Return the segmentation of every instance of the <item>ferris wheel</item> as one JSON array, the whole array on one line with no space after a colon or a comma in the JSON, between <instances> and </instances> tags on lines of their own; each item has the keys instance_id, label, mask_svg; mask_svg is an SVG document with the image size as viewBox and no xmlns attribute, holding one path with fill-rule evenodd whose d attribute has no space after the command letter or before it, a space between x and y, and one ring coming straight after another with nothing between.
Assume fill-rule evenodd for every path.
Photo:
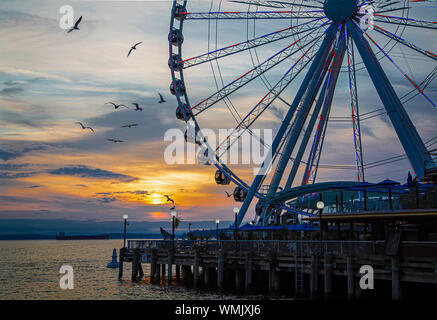
<instances>
[{"instance_id":1,"label":"ferris wheel","mask_svg":"<svg viewBox=\"0 0 437 320\"><path fill-rule=\"evenodd\" d=\"M407 37L412 29L434 38L437 25L431 18L422 17L426 1L342 0L308 1L304 0L270 1L248 0L191 2L174 0L171 13L169 40L169 64L172 79L170 90L177 100L176 117L187 123L194 133L185 135L187 142L203 145L198 156L216 166L215 181L221 185L235 184L234 199L243 203L239 212L237 224L241 223L254 198L258 199L255 211L258 224L266 225L270 217L278 215L284 210L294 210L283 205L294 188L310 187L317 191L327 187L325 183L317 184L318 169L330 167L320 161L329 121L350 122L353 163L330 168L353 170L351 182L366 182L366 168L378 165L385 165L406 157L417 177L423 177L427 166L434 163L427 148L436 142L434 138L424 143L403 105L413 99L432 108L437 107L430 94L430 86L437 75L436 50ZM368 164L364 162L360 122L385 114L390 121L403 149L404 155ZM246 179L226 162L227 152L246 133L252 135L270 151L254 178ZM359 71L367 75L384 107L360 113L361 100L357 84ZM215 119L230 126L230 133L213 148L202 134L202 122ZM265 142L253 129L258 124L276 121L277 129L271 143ZM348 95L344 108L350 114L334 117L331 112L335 93L340 91ZM386 69L406 82L402 93L397 92L390 81ZM418 62L426 67L425 77L417 79L411 74ZM213 83L204 90L197 89L208 76ZM203 80L192 84L189 79L192 74ZM183 38L187 27L193 38ZM186 51L198 52L185 56L181 53ZM198 43L202 36L206 37L204 43Z\"/></svg>"}]
</instances>

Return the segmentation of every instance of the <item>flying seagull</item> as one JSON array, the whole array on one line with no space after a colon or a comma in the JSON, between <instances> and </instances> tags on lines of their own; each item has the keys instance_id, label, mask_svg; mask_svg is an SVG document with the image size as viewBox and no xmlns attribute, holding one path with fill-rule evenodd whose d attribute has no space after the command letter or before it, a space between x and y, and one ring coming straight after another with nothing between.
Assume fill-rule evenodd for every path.
<instances>
[{"instance_id":1,"label":"flying seagull","mask_svg":"<svg viewBox=\"0 0 437 320\"><path fill-rule=\"evenodd\" d=\"M121 126L121 128L129 128L134 127L139 125L135 123L132 124L130 124Z\"/></svg>"},{"instance_id":2,"label":"flying seagull","mask_svg":"<svg viewBox=\"0 0 437 320\"><path fill-rule=\"evenodd\" d=\"M107 139L107 140L115 143L119 143L124 142L123 140L111 139Z\"/></svg>"},{"instance_id":3,"label":"flying seagull","mask_svg":"<svg viewBox=\"0 0 437 320\"><path fill-rule=\"evenodd\" d=\"M83 130L88 129L92 131L94 134L94 130L93 128L88 126L84 126L81 122L76 122L76 124L79 124L82 128Z\"/></svg>"},{"instance_id":4,"label":"flying seagull","mask_svg":"<svg viewBox=\"0 0 437 320\"><path fill-rule=\"evenodd\" d=\"M67 33L69 33L73 31L74 30L80 30L79 27L78 27L82 19L82 15L76 22L74 26L73 27L69 29Z\"/></svg>"},{"instance_id":5,"label":"flying seagull","mask_svg":"<svg viewBox=\"0 0 437 320\"><path fill-rule=\"evenodd\" d=\"M134 111L143 111L143 110L140 106L139 108L139 104L135 103L132 103L135 107Z\"/></svg>"},{"instance_id":6,"label":"flying seagull","mask_svg":"<svg viewBox=\"0 0 437 320\"><path fill-rule=\"evenodd\" d=\"M174 204L174 200L169 197L168 195L165 195L163 196L167 198L167 202L172 202L173 206Z\"/></svg>"},{"instance_id":7,"label":"flying seagull","mask_svg":"<svg viewBox=\"0 0 437 320\"><path fill-rule=\"evenodd\" d=\"M133 46L131 47L128 53L127 57L129 57L129 55L130 55L132 51L138 49L136 47L143 42L139 42L137 43Z\"/></svg>"},{"instance_id":8,"label":"flying seagull","mask_svg":"<svg viewBox=\"0 0 437 320\"><path fill-rule=\"evenodd\" d=\"M228 198L232 196L232 194L229 194L226 190L225 192Z\"/></svg>"},{"instance_id":9,"label":"flying seagull","mask_svg":"<svg viewBox=\"0 0 437 320\"><path fill-rule=\"evenodd\" d=\"M124 107L128 109L129 109L128 107L122 104L118 105L112 102L108 102L105 104L112 104L116 110L117 109L120 107Z\"/></svg>"},{"instance_id":10,"label":"flying seagull","mask_svg":"<svg viewBox=\"0 0 437 320\"><path fill-rule=\"evenodd\" d=\"M165 103L166 101L166 99L165 101L162 95L163 94L158 93L160 98L159 104L160 103Z\"/></svg>"}]
</instances>

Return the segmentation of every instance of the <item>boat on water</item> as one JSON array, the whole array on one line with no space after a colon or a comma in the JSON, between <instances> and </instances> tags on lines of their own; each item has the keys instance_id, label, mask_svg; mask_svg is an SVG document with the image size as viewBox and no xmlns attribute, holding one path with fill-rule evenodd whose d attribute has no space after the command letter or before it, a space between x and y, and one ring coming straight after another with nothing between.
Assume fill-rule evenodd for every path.
<instances>
[{"instance_id":1,"label":"boat on water","mask_svg":"<svg viewBox=\"0 0 437 320\"><path fill-rule=\"evenodd\" d=\"M56 240L108 240L109 238L109 234L97 235L86 235L68 236L64 233L66 232L59 232L56 236Z\"/></svg>"}]
</instances>

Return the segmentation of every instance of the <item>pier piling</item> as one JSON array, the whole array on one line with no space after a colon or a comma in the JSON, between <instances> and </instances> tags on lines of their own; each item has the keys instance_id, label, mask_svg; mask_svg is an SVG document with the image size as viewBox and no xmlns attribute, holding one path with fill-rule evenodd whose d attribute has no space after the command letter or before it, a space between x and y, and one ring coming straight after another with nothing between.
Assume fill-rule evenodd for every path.
<instances>
[{"instance_id":1,"label":"pier piling","mask_svg":"<svg viewBox=\"0 0 437 320\"><path fill-rule=\"evenodd\" d=\"M176 265L175 268L175 276L177 280L180 280L180 271L181 267L180 265Z\"/></svg>"},{"instance_id":2,"label":"pier piling","mask_svg":"<svg viewBox=\"0 0 437 320\"><path fill-rule=\"evenodd\" d=\"M182 268L182 281L183 285L189 287L192 285L193 275L191 269L192 268L188 265L183 265Z\"/></svg>"},{"instance_id":3,"label":"pier piling","mask_svg":"<svg viewBox=\"0 0 437 320\"><path fill-rule=\"evenodd\" d=\"M124 251L122 247L119 251L119 268L118 279L121 280L122 280L123 274L123 265L124 255Z\"/></svg>"},{"instance_id":4,"label":"pier piling","mask_svg":"<svg viewBox=\"0 0 437 320\"><path fill-rule=\"evenodd\" d=\"M310 288L310 295L311 299L315 299L317 297L318 293L318 256L313 254L311 257L311 269Z\"/></svg>"},{"instance_id":5,"label":"pier piling","mask_svg":"<svg viewBox=\"0 0 437 320\"><path fill-rule=\"evenodd\" d=\"M157 266L157 261L156 250L152 250L151 257L150 275L150 279L153 283L155 281L155 277Z\"/></svg>"},{"instance_id":6,"label":"pier piling","mask_svg":"<svg viewBox=\"0 0 437 320\"><path fill-rule=\"evenodd\" d=\"M193 275L193 283L195 288L198 288L200 284L200 273L199 275L200 263L199 253L196 249L195 254L194 260Z\"/></svg>"},{"instance_id":7,"label":"pier piling","mask_svg":"<svg viewBox=\"0 0 437 320\"><path fill-rule=\"evenodd\" d=\"M399 300L400 298L400 273L399 262L399 258L395 257L393 258L392 259L392 300Z\"/></svg>"},{"instance_id":8,"label":"pier piling","mask_svg":"<svg viewBox=\"0 0 437 320\"><path fill-rule=\"evenodd\" d=\"M137 281L138 267L138 256L135 254L134 253L132 260L132 264L131 281L133 282Z\"/></svg>"},{"instance_id":9,"label":"pier piling","mask_svg":"<svg viewBox=\"0 0 437 320\"><path fill-rule=\"evenodd\" d=\"M173 254L173 250L172 250L168 252L168 269L167 271L168 283L170 286L172 278L172 274Z\"/></svg>"},{"instance_id":10,"label":"pier piling","mask_svg":"<svg viewBox=\"0 0 437 320\"><path fill-rule=\"evenodd\" d=\"M213 269L210 267L205 267L203 270L204 284L205 288L210 289L212 286L212 277Z\"/></svg>"},{"instance_id":11,"label":"pier piling","mask_svg":"<svg viewBox=\"0 0 437 320\"><path fill-rule=\"evenodd\" d=\"M221 249L218 256L218 260L217 279L217 286L218 290L223 290L224 288L224 259L225 261L224 251L222 250Z\"/></svg>"},{"instance_id":12,"label":"pier piling","mask_svg":"<svg viewBox=\"0 0 437 320\"><path fill-rule=\"evenodd\" d=\"M246 255L245 268L245 290L246 292L250 292L252 289L253 268L252 254L249 251Z\"/></svg>"},{"instance_id":13,"label":"pier piling","mask_svg":"<svg viewBox=\"0 0 437 320\"><path fill-rule=\"evenodd\" d=\"M244 270L242 269L236 269L235 272L235 288L237 292L241 292L244 286Z\"/></svg>"},{"instance_id":14,"label":"pier piling","mask_svg":"<svg viewBox=\"0 0 437 320\"><path fill-rule=\"evenodd\" d=\"M160 264L156 264L156 267L154 275L154 282L159 283L160 283L161 266Z\"/></svg>"},{"instance_id":15,"label":"pier piling","mask_svg":"<svg viewBox=\"0 0 437 320\"><path fill-rule=\"evenodd\" d=\"M324 261L324 279L325 295L325 299L332 299L332 293L333 295L332 286L332 274L333 264L332 266L333 256L330 254L325 254Z\"/></svg>"},{"instance_id":16,"label":"pier piling","mask_svg":"<svg viewBox=\"0 0 437 320\"><path fill-rule=\"evenodd\" d=\"M143 279L144 275L144 274L141 262L141 257L139 251L137 254L137 263L138 279L141 280Z\"/></svg>"},{"instance_id":17,"label":"pier piling","mask_svg":"<svg viewBox=\"0 0 437 320\"><path fill-rule=\"evenodd\" d=\"M348 294L348 298L349 300L353 300L355 297L355 269L353 259L351 256L348 256L347 259L347 282Z\"/></svg>"}]
</instances>

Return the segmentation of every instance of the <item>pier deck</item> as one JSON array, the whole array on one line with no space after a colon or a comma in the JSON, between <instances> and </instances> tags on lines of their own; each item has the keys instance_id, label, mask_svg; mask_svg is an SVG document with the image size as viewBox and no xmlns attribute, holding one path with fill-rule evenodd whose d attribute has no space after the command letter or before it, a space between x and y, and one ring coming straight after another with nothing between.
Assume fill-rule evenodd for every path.
<instances>
[{"instance_id":1,"label":"pier deck","mask_svg":"<svg viewBox=\"0 0 437 320\"><path fill-rule=\"evenodd\" d=\"M190 286L244 292L263 291L267 289L270 294L286 292L296 297L321 298L330 298L343 295L351 299L360 297L371 290L360 290L359 282L365 273L361 268L365 266L372 266L374 275L375 290L381 287L389 288L391 282L391 297L398 300L402 294L402 287L413 283L427 285L433 294L437 294L437 242L420 242L404 241L394 247L382 241L324 241L322 244L318 241L193 241L164 241L129 240L127 248L120 249L121 266L119 276L123 276L123 262L132 262L131 280L135 281L144 276L141 263L149 263L151 272L150 277L152 282L158 282L161 277L173 278L173 269L179 279L182 268L182 284ZM167 274L164 273L167 265Z\"/></svg>"}]
</instances>

